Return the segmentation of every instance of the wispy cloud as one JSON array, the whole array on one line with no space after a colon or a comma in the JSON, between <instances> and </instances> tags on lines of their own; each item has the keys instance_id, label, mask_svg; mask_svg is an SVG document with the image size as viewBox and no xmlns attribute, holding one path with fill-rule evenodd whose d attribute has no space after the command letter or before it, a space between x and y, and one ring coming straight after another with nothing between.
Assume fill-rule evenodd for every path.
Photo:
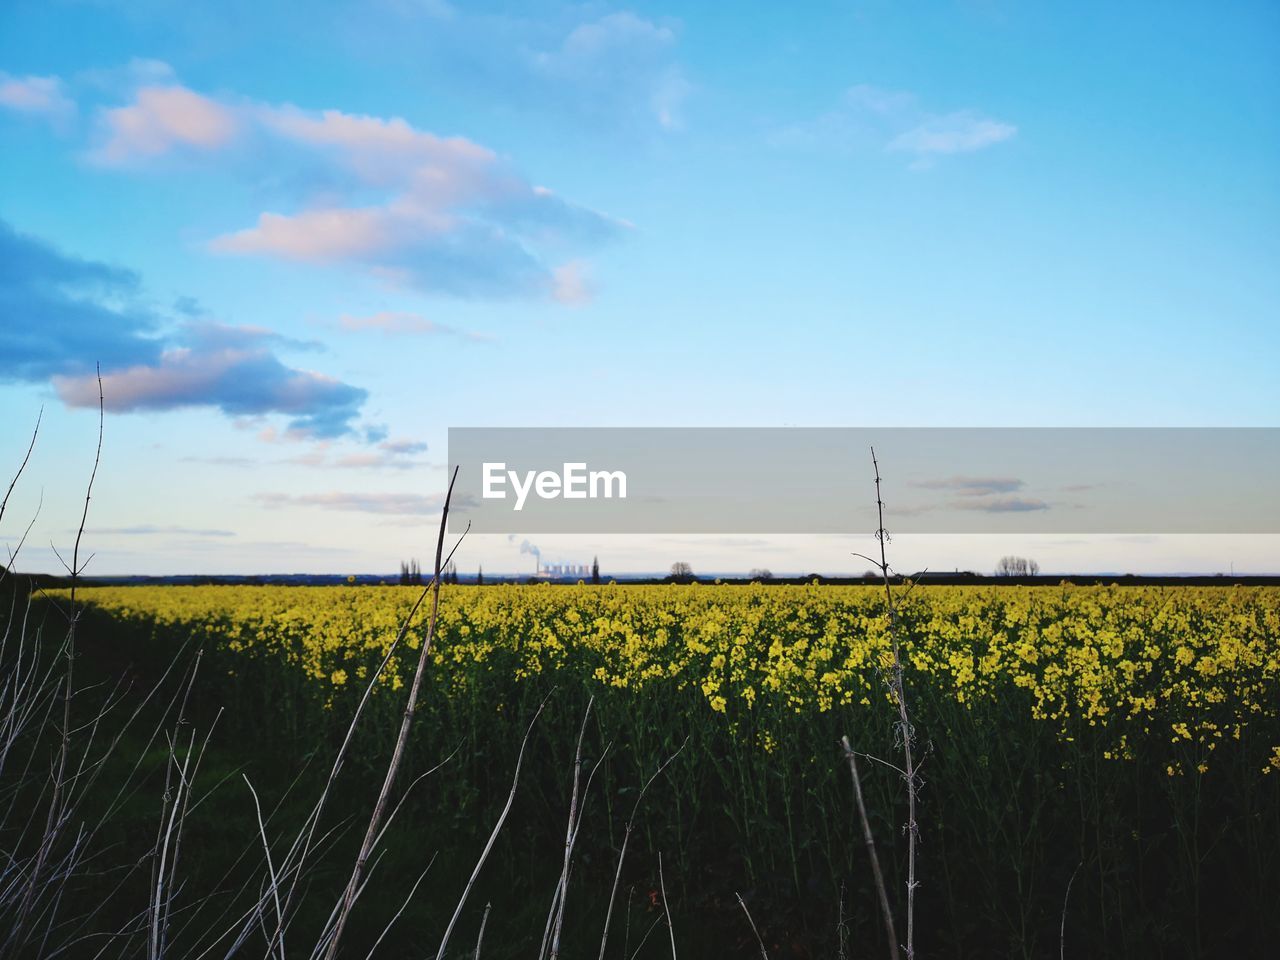
<instances>
[{"instance_id":1,"label":"wispy cloud","mask_svg":"<svg viewBox=\"0 0 1280 960\"><path fill-rule=\"evenodd\" d=\"M327 438L349 434L368 392L317 372L288 367L266 348L247 338L244 346L208 349L178 346L164 350L157 362L103 373L102 382L106 408L115 411L164 410L212 405L231 417L282 412L292 418L287 430L308 438ZM92 374L77 376L55 376L52 381L61 399L71 407L95 406L98 401L98 382Z\"/></svg>"},{"instance_id":2,"label":"wispy cloud","mask_svg":"<svg viewBox=\"0 0 1280 960\"><path fill-rule=\"evenodd\" d=\"M218 455L220 456L184 456L179 458L179 462L190 463L196 463L215 466L238 467L236 468L256 466L261 462L250 457Z\"/></svg>"},{"instance_id":3,"label":"wispy cloud","mask_svg":"<svg viewBox=\"0 0 1280 960\"><path fill-rule=\"evenodd\" d=\"M593 297L593 291L587 275L587 266L581 261L571 261L555 269L553 276L554 283L553 294L554 299L563 304L578 306L588 303Z\"/></svg>"},{"instance_id":4,"label":"wispy cloud","mask_svg":"<svg viewBox=\"0 0 1280 960\"><path fill-rule=\"evenodd\" d=\"M410 312L383 311L366 316L342 315L337 323L341 329L348 332L372 331L388 336L442 336L457 337L478 342L490 342L493 338L486 334L461 330L455 327L437 323L418 314Z\"/></svg>"},{"instance_id":5,"label":"wispy cloud","mask_svg":"<svg viewBox=\"0 0 1280 960\"><path fill-rule=\"evenodd\" d=\"M305 452L279 462L318 468L361 469L391 469L400 470L441 468L418 458L418 455L426 452L428 445L424 442L400 439L379 441L373 449L345 453L334 449L330 442L320 442Z\"/></svg>"},{"instance_id":6,"label":"wispy cloud","mask_svg":"<svg viewBox=\"0 0 1280 960\"><path fill-rule=\"evenodd\" d=\"M953 491L963 496L980 496L999 493L1010 493L1025 487L1024 481L1010 477L980 477L955 476L947 478L935 479L913 482L912 486L925 489Z\"/></svg>"},{"instance_id":7,"label":"wispy cloud","mask_svg":"<svg viewBox=\"0 0 1280 960\"><path fill-rule=\"evenodd\" d=\"M293 506L310 507L339 511L401 516L435 514L441 511L444 501L444 494L431 495L411 494L330 492L311 494L261 493L255 498L264 505L272 508Z\"/></svg>"},{"instance_id":8,"label":"wispy cloud","mask_svg":"<svg viewBox=\"0 0 1280 960\"><path fill-rule=\"evenodd\" d=\"M227 538L236 536L233 531L217 529L193 528L178 526L137 525L122 527L95 528L85 532L92 535L115 536L166 536L170 535L192 537Z\"/></svg>"},{"instance_id":9,"label":"wispy cloud","mask_svg":"<svg viewBox=\"0 0 1280 960\"><path fill-rule=\"evenodd\" d=\"M1002 496L982 499L969 499L953 501L949 504L953 509L997 514L1006 513L1020 513L1050 510L1050 505L1044 501L1036 499L1011 496Z\"/></svg>"},{"instance_id":10,"label":"wispy cloud","mask_svg":"<svg viewBox=\"0 0 1280 960\"><path fill-rule=\"evenodd\" d=\"M422 16L445 21L454 19L458 14L458 10L446 0L381 0L385 5L399 13L406 16Z\"/></svg>"},{"instance_id":11,"label":"wispy cloud","mask_svg":"<svg viewBox=\"0 0 1280 960\"><path fill-rule=\"evenodd\" d=\"M682 108L693 87L674 58L679 26L677 22L651 20L629 11L617 11L573 26L558 45L533 52L528 60L537 75L574 87L579 98L588 95L596 99L582 101L582 106L592 112L607 106L609 113L644 113L666 130L679 129L683 124Z\"/></svg>"},{"instance_id":12,"label":"wispy cloud","mask_svg":"<svg viewBox=\"0 0 1280 960\"><path fill-rule=\"evenodd\" d=\"M106 408L117 411L160 410L212 406L233 417L282 414L289 418L287 429L300 436L319 438L350 434L368 392L317 372L289 367L275 351L312 349L316 344L288 339L261 327L227 325L204 320L186 320L176 324L152 312L141 296L139 278L131 271L67 255L34 238L21 234L0 220L0 316L22 318L22 322L0 324L0 380L53 383L61 399L70 406L97 406L99 390L94 367L101 365Z\"/></svg>"},{"instance_id":13,"label":"wispy cloud","mask_svg":"<svg viewBox=\"0 0 1280 960\"><path fill-rule=\"evenodd\" d=\"M375 441L366 436L365 440L375 445L370 449L344 450L340 442L332 439L320 439L312 436L301 438L282 435L277 431L263 435L259 438L279 443L288 440L307 439L312 441L304 451L288 457L253 458L238 456L186 456L179 459L184 462L240 468L251 466L263 467L275 465L299 466L322 469L419 470L443 470L444 465L431 463L420 458L428 449L428 443L407 439ZM253 422L251 418L241 422L246 424Z\"/></svg>"},{"instance_id":14,"label":"wispy cloud","mask_svg":"<svg viewBox=\"0 0 1280 960\"><path fill-rule=\"evenodd\" d=\"M773 138L778 145L819 149L855 150L875 149L912 156L914 168L926 168L941 157L979 151L1014 138L1018 132L1015 124L993 118L975 109L960 109L942 113L925 108L915 94L862 84L848 89L834 108L812 119L784 127Z\"/></svg>"},{"instance_id":15,"label":"wispy cloud","mask_svg":"<svg viewBox=\"0 0 1280 960\"><path fill-rule=\"evenodd\" d=\"M144 87L137 91L134 102L130 105L105 110L100 117L104 141L90 153L91 158L103 164L120 165L167 154L177 149L186 148L200 152L220 149L230 144L241 133L242 125L235 110L179 85Z\"/></svg>"},{"instance_id":16,"label":"wispy cloud","mask_svg":"<svg viewBox=\"0 0 1280 960\"><path fill-rule=\"evenodd\" d=\"M915 481L909 485L916 488L946 492L959 497L946 503L946 508L958 510L997 514L1031 512L1049 510L1051 505L1039 499L1012 495L1026 487L1026 482L1016 477L1000 476L956 476ZM923 506L916 509L918 514L936 510L939 506Z\"/></svg>"},{"instance_id":17,"label":"wispy cloud","mask_svg":"<svg viewBox=\"0 0 1280 960\"><path fill-rule=\"evenodd\" d=\"M423 9L422 0L383 0L395 23L367 15L351 25L350 39L384 56L407 56L405 66L451 86L455 91L498 100L515 110L576 121L592 136L635 141L673 133L684 127L687 102L697 90L680 59L682 24L678 19L593 4L507 5L501 11L474 4L454 4L443 14ZM388 45L388 34L398 39Z\"/></svg>"},{"instance_id":18,"label":"wispy cloud","mask_svg":"<svg viewBox=\"0 0 1280 960\"><path fill-rule=\"evenodd\" d=\"M403 439L387 440L379 444L380 448L390 453L401 455L410 455L424 453L429 449L426 442Z\"/></svg>"},{"instance_id":19,"label":"wispy cloud","mask_svg":"<svg viewBox=\"0 0 1280 960\"><path fill-rule=\"evenodd\" d=\"M381 450L345 454L334 459L331 465L341 469L374 469L417 470L428 468L442 469L443 467L430 464L422 460L405 458L401 455Z\"/></svg>"},{"instance_id":20,"label":"wispy cloud","mask_svg":"<svg viewBox=\"0 0 1280 960\"><path fill-rule=\"evenodd\" d=\"M968 109L947 114L928 117L914 127L896 136L887 146L887 150L912 154L919 158L974 152L1012 138L1018 130L1014 125L989 118Z\"/></svg>"},{"instance_id":21,"label":"wispy cloud","mask_svg":"<svg viewBox=\"0 0 1280 960\"><path fill-rule=\"evenodd\" d=\"M55 76L32 76L16 77L0 71L0 108L43 118L55 124L64 124L77 113L77 105L67 94L63 81Z\"/></svg>"},{"instance_id":22,"label":"wispy cloud","mask_svg":"<svg viewBox=\"0 0 1280 960\"><path fill-rule=\"evenodd\" d=\"M561 299L564 264L574 264L574 255L622 234L627 223L570 202L548 188L530 182L496 152L466 137L441 135L418 128L402 117L383 117L208 95L180 84L173 76L155 74L157 81L136 86L125 104L99 110L97 139L87 155L94 163L126 170L145 165L151 171L177 156L187 165L213 162L263 183L282 183L302 177L326 184L301 203L284 196L279 208L262 210L252 223L211 238L208 249L223 255L264 257L303 263L350 265L391 284L462 297L526 297ZM608 36L622 27L613 22L599 37L589 32L570 46L580 56L606 53ZM266 182L255 172L268 156L274 170Z\"/></svg>"}]
</instances>

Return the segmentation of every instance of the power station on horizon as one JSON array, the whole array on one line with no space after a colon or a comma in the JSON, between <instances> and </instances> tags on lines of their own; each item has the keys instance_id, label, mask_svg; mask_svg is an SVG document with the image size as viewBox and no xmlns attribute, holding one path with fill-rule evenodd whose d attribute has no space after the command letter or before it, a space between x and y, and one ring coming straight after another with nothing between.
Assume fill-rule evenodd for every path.
<instances>
[{"instance_id":1,"label":"power station on horizon","mask_svg":"<svg viewBox=\"0 0 1280 960\"><path fill-rule=\"evenodd\" d=\"M535 577L555 578L560 577L589 577L592 573L592 564L575 564L559 563L543 564L540 556L535 554Z\"/></svg>"}]
</instances>

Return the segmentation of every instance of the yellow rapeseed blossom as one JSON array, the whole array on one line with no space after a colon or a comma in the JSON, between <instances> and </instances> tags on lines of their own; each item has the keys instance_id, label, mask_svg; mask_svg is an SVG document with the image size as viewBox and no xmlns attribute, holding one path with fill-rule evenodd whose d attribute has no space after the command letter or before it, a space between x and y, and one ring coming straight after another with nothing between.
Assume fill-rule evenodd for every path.
<instances>
[{"instance_id":1,"label":"yellow rapeseed blossom","mask_svg":"<svg viewBox=\"0 0 1280 960\"><path fill-rule=\"evenodd\" d=\"M1056 729L1065 741L1089 726L1103 736L1107 759L1132 760L1136 744L1159 743L1170 755L1169 776L1181 773L1183 759L1200 769L1216 743L1280 712L1280 591L1274 588L1069 586L1032 588L923 586L911 591L900 609L901 642L910 688L927 688L967 712L996 700ZM883 708L889 701L884 679L892 663L892 639L883 610L883 590L861 586L620 585L561 587L508 585L443 589L432 655L433 674L459 694L496 668L515 682L568 671L586 684L642 696L653 684L700 693L710 713L736 723L749 712L762 725L774 716ZM377 587L144 586L81 588L76 597L120 620L176 638L216 643L242 660L280 662L335 696L366 678L387 653L420 592L416 588ZM390 659L378 689L399 690L413 667L422 635L420 623ZM1280 747L1262 770L1280 770Z\"/></svg>"}]
</instances>

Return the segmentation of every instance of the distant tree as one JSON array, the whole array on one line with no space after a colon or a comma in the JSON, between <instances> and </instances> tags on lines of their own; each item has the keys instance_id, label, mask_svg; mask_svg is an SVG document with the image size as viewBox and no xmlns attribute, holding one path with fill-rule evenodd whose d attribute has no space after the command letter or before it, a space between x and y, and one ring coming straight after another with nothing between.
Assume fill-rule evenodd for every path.
<instances>
[{"instance_id":1,"label":"distant tree","mask_svg":"<svg viewBox=\"0 0 1280 960\"><path fill-rule=\"evenodd\" d=\"M994 573L998 576L1017 577L1034 576L1038 574L1040 569L1038 563L1033 559L1010 555L1001 558Z\"/></svg>"},{"instance_id":2,"label":"distant tree","mask_svg":"<svg viewBox=\"0 0 1280 960\"><path fill-rule=\"evenodd\" d=\"M675 580L692 580L694 576L693 570L690 564L686 562L677 562L672 564L670 577Z\"/></svg>"},{"instance_id":3,"label":"distant tree","mask_svg":"<svg viewBox=\"0 0 1280 960\"><path fill-rule=\"evenodd\" d=\"M773 579L773 574L768 568L757 568L751 570L748 576L751 581L767 581Z\"/></svg>"},{"instance_id":4,"label":"distant tree","mask_svg":"<svg viewBox=\"0 0 1280 960\"><path fill-rule=\"evenodd\" d=\"M403 561L400 562L400 572L398 581L400 585L421 585L422 581L419 565L417 559L411 559L407 562Z\"/></svg>"},{"instance_id":5,"label":"distant tree","mask_svg":"<svg viewBox=\"0 0 1280 960\"><path fill-rule=\"evenodd\" d=\"M416 559L411 558L407 564L402 563L402 577L401 582L405 585L421 585L421 574L418 562Z\"/></svg>"},{"instance_id":6,"label":"distant tree","mask_svg":"<svg viewBox=\"0 0 1280 960\"><path fill-rule=\"evenodd\" d=\"M593 558L591 574L591 583L596 585L600 584L600 576L598 556Z\"/></svg>"},{"instance_id":7,"label":"distant tree","mask_svg":"<svg viewBox=\"0 0 1280 960\"><path fill-rule=\"evenodd\" d=\"M484 584L483 570L482 566L480 566L477 573L476 582L478 586Z\"/></svg>"}]
</instances>

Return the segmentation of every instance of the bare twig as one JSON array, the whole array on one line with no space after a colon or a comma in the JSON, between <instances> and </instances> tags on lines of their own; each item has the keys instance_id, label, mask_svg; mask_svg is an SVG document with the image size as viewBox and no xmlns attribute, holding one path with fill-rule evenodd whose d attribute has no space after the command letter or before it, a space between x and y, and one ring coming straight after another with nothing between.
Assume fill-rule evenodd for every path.
<instances>
[{"instance_id":1,"label":"bare twig","mask_svg":"<svg viewBox=\"0 0 1280 960\"><path fill-rule=\"evenodd\" d=\"M735 895L745 914L749 924L755 936L760 949L762 960L769 960L766 947L757 927L741 894L736 892Z\"/></svg>"},{"instance_id":2,"label":"bare twig","mask_svg":"<svg viewBox=\"0 0 1280 960\"><path fill-rule=\"evenodd\" d=\"M27 451L5 494L4 498L0 502L0 520L2 520L7 504L12 493L27 466L36 443L44 409L41 406Z\"/></svg>"},{"instance_id":3,"label":"bare twig","mask_svg":"<svg viewBox=\"0 0 1280 960\"><path fill-rule=\"evenodd\" d=\"M585 798L589 793L591 783L612 744L607 745L590 772L585 789L579 790L582 761L582 746L589 716L594 700L592 695L585 710L575 753L574 775L562 870L553 899L546 927L540 957L549 950L550 960L556 960L559 953L573 852L585 807Z\"/></svg>"},{"instance_id":4,"label":"bare twig","mask_svg":"<svg viewBox=\"0 0 1280 960\"><path fill-rule=\"evenodd\" d=\"M430 870L435 861L437 854L433 855L427 866L414 883L398 911L388 922L366 956L366 960L372 960L377 949L392 927L404 912L424 878Z\"/></svg>"},{"instance_id":5,"label":"bare twig","mask_svg":"<svg viewBox=\"0 0 1280 960\"><path fill-rule=\"evenodd\" d=\"M904 756L903 770L908 799L908 821L906 827L908 839L908 864L906 920L907 936L905 951L907 960L914 960L915 904L915 892L918 885L916 865L917 857L918 827L916 814L919 780L913 752L915 736L909 713L904 680L904 667L899 636L897 610L890 584L890 568L887 560L886 545L889 537L884 524L884 503L881 491L881 479L874 447L871 451L875 481L878 522L876 537L879 543L880 560L878 564L883 579L892 652L892 667L888 686L898 712L898 732Z\"/></svg>"},{"instance_id":6,"label":"bare twig","mask_svg":"<svg viewBox=\"0 0 1280 960\"><path fill-rule=\"evenodd\" d=\"M848 960L848 934L847 925L844 913L845 897L845 885L842 880L838 904L837 927L837 960Z\"/></svg>"},{"instance_id":7,"label":"bare twig","mask_svg":"<svg viewBox=\"0 0 1280 960\"><path fill-rule=\"evenodd\" d=\"M486 902L486 905L480 925L475 948L473 956L473 960L480 960L483 938L492 904Z\"/></svg>"},{"instance_id":8,"label":"bare twig","mask_svg":"<svg viewBox=\"0 0 1280 960\"><path fill-rule=\"evenodd\" d=\"M9 562L7 568L0 568L0 582L14 569L16 561L37 521L43 506L43 489L39 496L36 508L33 512L30 520L16 546L10 548L6 543L6 550L9 556Z\"/></svg>"},{"instance_id":9,"label":"bare twig","mask_svg":"<svg viewBox=\"0 0 1280 960\"><path fill-rule=\"evenodd\" d=\"M860 756L891 769L904 778L906 774L902 767L871 754L863 752L854 751L855 756Z\"/></svg>"},{"instance_id":10,"label":"bare twig","mask_svg":"<svg viewBox=\"0 0 1280 960\"><path fill-rule=\"evenodd\" d=\"M276 910L278 925L282 923L282 914L279 887L278 876L272 862L270 845L265 830L259 799L247 775L242 775L252 795L255 809L256 817L270 879L270 887ZM284 940L280 937L280 954L283 960L285 955Z\"/></svg>"},{"instance_id":11,"label":"bare twig","mask_svg":"<svg viewBox=\"0 0 1280 960\"><path fill-rule=\"evenodd\" d=\"M195 733L180 770L174 745L186 719L186 708L203 656L203 649L196 656L177 716L174 733L169 740L169 763L166 767L166 782L160 823L161 839L156 844L161 854L152 871L155 890L151 920L150 948L149 958L159 960L165 953L165 938L172 897L164 898L163 891L167 878L172 891L176 877L177 864L182 828L189 805L191 780L195 778L195 769L189 779L186 772L194 750ZM166 824L164 814L170 800L169 789L170 777L175 770L179 773L177 792ZM170 844L174 851L170 859ZM167 862L169 877L165 876Z\"/></svg>"},{"instance_id":12,"label":"bare twig","mask_svg":"<svg viewBox=\"0 0 1280 960\"><path fill-rule=\"evenodd\" d=\"M899 954L896 930L886 886L866 808L856 761L856 756L846 735L841 742L850 769L856 803L879 901L883 920L889 944L889 953L891 960L898 960Z\"/></svg>"},{"instance_id":13,"label":"bare twig","mask_svg":"<svg viewBox=\"0 0 1280 960\"><path fill-rule=\"evenodd\" d=\"M663 921L664 917L660 916L655 918L646 930L639 942L636 949L629 955L631 960L636 960L652 932Z\"/></svg>"},{"instance_id":14,"label":"bare twig","mask_svg":"<svg viewBox=\"0 0 1280 960\"><path fill-rule=\"evenodd\" d=\"M672 960L677 960L676 945L673 926L671 918L668 898L665 888L665 884L662 866L662 856L659 852L658 860L660 888L663 904L664 914L668 928L672 953Z\"/></svg>"},{"instance_id":15,"label":"bare twig","mask_svg":"<svg viewBox=\"0 0 1280 960\"><path fill-rule=\"evenodd\" d=\"M343 897L343 905L335 921L332 937L325 955L326 960L333 960L337 955L340 939L359 887L362 875L376 839L392 788L399 770L414 718L418 698L429 657L437 623L443 548L451 497L459 468L455 466L444 501L437 540L431 609L426 633L420 648L418 661L406 703L400 728L380 793L375 804L357 860Z\"/></svg>"},{"instance_id":16,"label":"bare twig","mask_svg":"<svg viewBox=\"0 0 1280 960\"><path fill-rule=\"evenodd\" d=\"M12 931L7 942L22 945L26 924L41 886L43 870L65 822L65 774L70 745L71 727L70 713L73 688L73 668L75 652L75 634L78 617L75 610L76 591L81 570L78 558L81 541L86 523L93 486L100 462L103 441L105 409L100 368L97 377L99 389L99 418L97 443L94 463L86 490L85 503L76 537L70 573L71 577L69 603L71 614L67 640L64 646L66 665L63 683L63 709L60 741L45 829L34 863L28 877L28 884Z\"/></svg>"},{"instance_id":17,"label":"bare twig","mask_svg":"<svg viewBox=\"0 0 1280 960\"><path fill-rule=\"evenodd\" d=\"M292 873L294 878L285 897L283 908L284 915L288 916L297 885L303 874L303 866L311 850L323 811L333 786L343 765L363 713L372 696L379 680L410 630L422 604L441 580L437 574L421 591L379 664L369 677L321 792L292 847L282 862L282 873ZM446 565L462 542L470 528L470 523L445 559ZM273 935L271 943L283 935L284 931L280 929Z\"/></svg>"},{"instance_id":18,"label":"bare twig","mask_svg":"<svg viewBox=\"0 0 1280 960\"><path fill-rule=\"evenodd\" d=\"M536 712L527 729L519 751L511 788L506 804L485 846L469 879L443 936L437 955L437 960L444 960L449 939L465 905L466 900L498 836L513 805L519 780L520 771L526 747L534 725L538 719L547 702L545 699Z\"/></svg>"},{"instance_id":19,"label":"bare twig","mask_svg":"<svg viewBox=\"0 0 1280 960\"><path fill-rule=\"evenodd\" d=\"M551 944L552 932L563 912L562 907L570 870L572 849L575 832L575 820L577 813L582 762L582 744L594 699L592 695L585 710L575 751L574 770L562 869L553 897L545 928L539 953L539 960L545 955Z\"/></svg>"},{"instance_id":20,"label":"bare twig","mask_svg":"<svg viewBox=\"0 0 1280 960\"><path fill-rule=\"evenodd\" d=\"M599 954L599 960L604 960L610 924L617 891L629 841L640 805L649 787L666 768L681 753L688 742L688 737L670 757L661 763L655 772L645 781L638 795L631 815L625 828L613 884L606 913ZM629 925L629 913L627 919Z\"/></svg>"},{"instance_id":21,"label":"bare twig","mask_svg":"<svg viewBox=\"0 0 1280 960\"><path fill-rule=\"evenodd\" d=\"M1065 934L1068 902L1072 886L1078 872L1083 865L1082 860L1073 871L1066 888L1064 895L1060 933L1060 960L1065 960Z\"/></svg>"}]
</instances>

